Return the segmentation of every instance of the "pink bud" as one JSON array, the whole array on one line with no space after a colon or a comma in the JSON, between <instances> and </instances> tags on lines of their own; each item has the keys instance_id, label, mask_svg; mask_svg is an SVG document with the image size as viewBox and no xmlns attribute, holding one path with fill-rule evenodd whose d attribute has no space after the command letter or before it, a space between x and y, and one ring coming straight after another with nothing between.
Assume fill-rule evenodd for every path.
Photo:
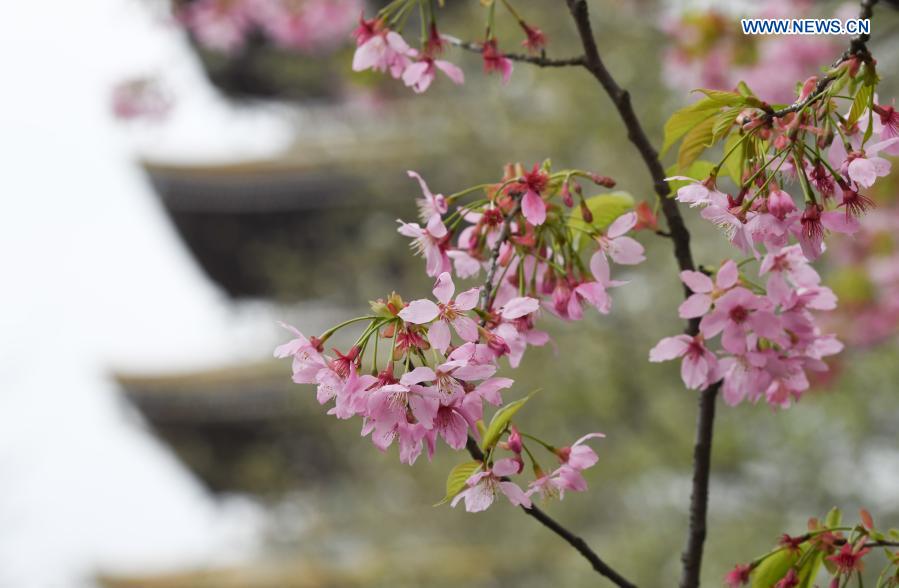
<instances>
[{"instance_id":1,"label":"pink bud","mask_svg":"<svg viewBox=\"0 0 899 588\"><path fill-rule=\"evenodd\" d=\"M517 454L520 454L522 450L522 438L520 433L517 428L513 425L511 427L511 431L507 441L507 445L509 450Z\"/></svg>"},{"instance_id":2,"label":"pink bud","mask_svg":"<svg viewBox=\"0 0 899 588\"><path fill-rule=\"evenodd\" d=\"M770 213L780 220L784 220L787 215L795 211L796 207L792 198L789 194L775 186L769 193L767 200L767 208Z\"/></svg>"}]
</instances>

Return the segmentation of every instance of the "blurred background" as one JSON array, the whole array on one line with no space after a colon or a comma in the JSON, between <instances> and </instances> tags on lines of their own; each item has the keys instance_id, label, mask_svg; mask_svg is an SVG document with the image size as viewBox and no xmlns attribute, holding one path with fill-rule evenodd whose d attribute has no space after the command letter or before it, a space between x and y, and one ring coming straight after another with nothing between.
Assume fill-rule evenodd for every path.
<instances>
[{"instance_id":1,"label":"blurred background","mask_svg":"<svg viewBox=\"0 0 899 588\"><path fill-rule=\"evenodd\" d=\"M350 73L353 30L362 1L289 2L297 21L259 21L249 28L226 19L228 2L147 0L9 3L0 44L0 158L4 180L0 196L0 588L136 588L390 586L589 586L598 580L577 552L503 503L478 516L432 504L442 497L446 473L460 458L445 451L410 468L359 438L357 423L326 419L310 388L290 384L289 363L271 361L271 350L287 336L275 323L282 319L315 334L394 289L414 298L431 286L395 228L395 218L412 219L418 188L404 173L415 168L443 194L500 177L504 162L543 160L612 175L639 200L652 200L651 184L606 97L584 72L517 66L508 86L480 74L480 57L450 48L446 55L468 73L464 87L441 79L422 97L384 76ZM878 196L882 205L860 238L833 248L825 273L843 303L834 326L851 346L835 361L831 375L793 409L776 413L764 406L721 407L717 423L705 583L714 587L733 564L765 552L782 532L803 530L807 519L838 505L851 515L864 505L884 527L899 526L899 365L896 361L899 290L895 173ZM628 577L645 586L674 586L685 529L696 393L683 390L674 365L648 364L647 350L661 337L678 331L676 273L667 241L645 234L649 262L624 277L634 283L615 297L616 312L570 325L544 320L558 347L533 348L514 378L546 392L521 413L527 427L560 442L579 432L604 430L599 466L589 472L590 491L546 507ZM658 144L665 116L688 100L688 89L747 81L760 94L789 102L795 85L843 51L841 38L751 40L735 34L734 17L777 12L829 16L848 9L839 3L703 3L597 0L590 3L601 50ZM872 48L883 76L882 103L896 94L899 14L887 5L876 9ZM558 2L519 3L522 13L546 32L553 57L578 53L573 31ZM483 30L483 8L473 1L446 3L441 32L469 38ZM718 263L723 240L687 212L700 263ZM515 52L522 34L506 21L498 29L502 47Z\"/></svg>"}]
</instances>

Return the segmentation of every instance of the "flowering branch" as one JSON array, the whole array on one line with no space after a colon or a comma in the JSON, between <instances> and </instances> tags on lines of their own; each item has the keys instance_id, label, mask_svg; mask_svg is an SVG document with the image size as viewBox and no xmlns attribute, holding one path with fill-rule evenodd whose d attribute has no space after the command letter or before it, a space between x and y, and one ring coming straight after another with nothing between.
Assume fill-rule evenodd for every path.
<instances>
[{"instance_id":1,"label":"flowering branch","mask_svg":"<svg viewBox=\"0 0 899 588\"><path fill-rule=\"evenodd\" d=\"M555 59L547 57L543 51L538 55L505 53L504 57L512 61L527 63L541 67L552 67L585 66L585 56L578 56L570 58ZM483 54L485 50L484 44L464 41L448 37L443 37L447 42L452 45L474 53Z\"/></svg>"},{"instance_id":2,"label":"flowering branch","mask_svg":"<svg viewBox=\"0 0 899 588\"><path fill-rule=\"evenodd\" d=\"M590 562L594 570L607 578L613 583L621 588L636 588L636 585L626 579L597 555L584 540L567 529L533 504L530 508L521 507L524 513L532 517L565 540ZM477 443L473 438L469 437L467 441L466 448L475 461L484 461L485 457Z\"/></svg>"},{"instance_id":3,"label":"flowering branch","mask_svg":"<svg viewBox=\"0 0 899 588\"><path fill-rule=\"evenodd\" d=\"M592 564L593 569L621 588L636 588L636 585L627 580L603 560L596 553L584 540L567 529L533 504L529 507L521 506L523 512L530 516L561 537L573 547ZM492 250L487 270L487 277L481 292L479 302L479 309L486 315L489 311L492 301L491 293L499 263L500 253L503 246L509 239L513 219L518 215L521 207L520 200L516 197L516 202L511 212L504 217L499 236ZM469 436L466 442L466 449L474 460L485 463L485 456L475 439Z\"/></svg>"}]
</instances>

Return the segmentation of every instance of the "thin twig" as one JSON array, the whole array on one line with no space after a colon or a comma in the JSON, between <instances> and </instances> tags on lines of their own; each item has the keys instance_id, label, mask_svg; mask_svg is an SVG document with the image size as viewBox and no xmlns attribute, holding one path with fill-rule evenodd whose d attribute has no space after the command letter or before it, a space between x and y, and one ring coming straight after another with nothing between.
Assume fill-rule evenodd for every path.
<instances>
[{"instance_id":1,"label":"thin twig","mask_svg":"<svg viewBox=\"0 0 899 588\"><path fill-rule=\"evenodd\" d=\"M529 508L521 507L524 512L558 535L573 547L586 559L590 562L594 570L611 581L615 585L621 588L637 588L635 584L631 583L599 557L584 540L567 529L535 505ZM466 447L473 459L483 461L485 456L475 440L469 436Z\"/></svg>"},{"instance_id":2,"label":"thin twig","mask_svg":"<svg viewBox=\"0 0 899 588\"><path fill-rule=\"evenodd\" d=\"M503 56L513 61L527 63L541 67L557 67L580 66L584 66L584 56L579 56L570 58L554 59L547 57L542 51L539 55L504 53ZM444 37L450 44L468 51L480 54L483 53L484 48L483 44L465 41Z\"/></svg>"}]
</instances>

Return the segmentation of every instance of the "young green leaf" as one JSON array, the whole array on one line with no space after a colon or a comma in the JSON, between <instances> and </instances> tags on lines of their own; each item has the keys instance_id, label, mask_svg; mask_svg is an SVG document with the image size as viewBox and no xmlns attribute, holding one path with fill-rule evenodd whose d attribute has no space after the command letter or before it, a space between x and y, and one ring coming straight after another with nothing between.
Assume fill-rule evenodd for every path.
<instances>
[{"instance_id":1,"label":"young green leaf","mask_svg":"<svg viewBox=\"0 0 899 588\"><path fill-rule=\"evenodd\" d=\"M685 136L679 150L677 164L679 170L687 169L702 153L706 148L712 144L713 136L713 129L715 122L715 117L707 119L689 131Z\"/></svg>"},{"instance_id":2,"label":"young green leaf","mask_svg":"<svg viewBox=\"0 0 899 588\"><path fill-rule=\"evenodd\" d=\"M536 392L536 390L526 397L515 401L508 404L499 409L494 415L483 436L482 443L482 450L487 451L497 443L513 417Z\"/></svg>"},{"instance_id":3,"label":"young green leaf","mask_svg":"<svg viewBox=\"0 0 899 588\"><path fill-rule=\"evenodd\" d=\"M443 499L433 506L438 506L446 503L451 500L464 489L466 481L483 465L481 461L471 461L459 464L452 468L446 480L446 493Z\"/></svg>"},{"instance_id":4,"label":"young green leaf","mask_svg":"<svg viewBox=\"0 0 899 588\"><path fill-rule=\"evenodd\" d=\"M784 549L767 557L754 571L752 575L751 588L770 588L786 575L790 568L796 563L799 558L797 554L793 553L788 550Z\"/></svg>"},{"instance_id":5,"label":"young green leaf","mask_svg":"<svg viewBox=\"0 0 899 588\"><path fill-rule=\"evenodd\" d=\"M725 105L709 98L704 98L675 112L664 125L664 139L661 152L662 156L681 138L698 125L715 116Z\"/></svg>"}]
</instances>

